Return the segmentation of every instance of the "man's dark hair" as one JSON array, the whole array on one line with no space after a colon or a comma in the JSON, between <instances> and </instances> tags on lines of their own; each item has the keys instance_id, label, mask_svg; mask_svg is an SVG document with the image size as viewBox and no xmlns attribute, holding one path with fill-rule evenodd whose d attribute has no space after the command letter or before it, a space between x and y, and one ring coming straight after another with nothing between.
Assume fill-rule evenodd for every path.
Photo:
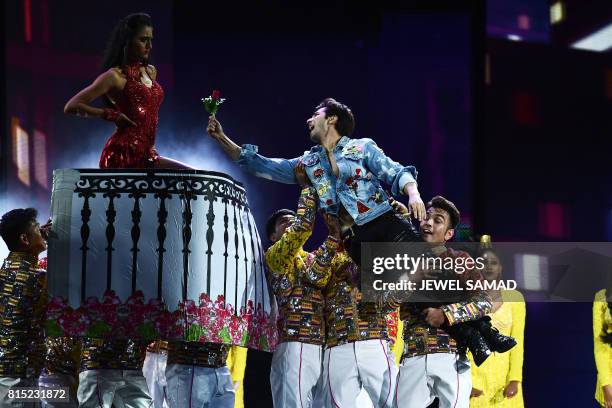
<instances>
[{"instance_id":1,"label":"man's dark hair","mask_svg":"<svg viewBox=\"0 0 612 408\"><path fill-rule=\"evenodd\" d=\"M35 222L38 214L36 209L32 208L27 208L23 209L14 209L4 214L0 220L0 235L5 242L10 251L18 251L20 246L19 236L24 233L26 233L32 222Z\"/></svg>"},{"instance_id":2,"label":"man's dark hair","mask_svg":"<svg viewBox=\"0 0 612 408\"><path fill-rule=\"evenodd\" d=\"M293 211L288 209L281 209L274 212L269 218L266 223L266 234L269 240L274 231L276 226L277 220L281 217L286 215L290 215L294 216L297 214Z\"/></svg>"},{"instance_id":3,"label":"man's dark hair","mask_svg":"<svg viewBox=\"0 0 612 408\"><path fill-rule=\"evenodd\" d=\"M338 119L335 128L341 136L350 136L354 130L355 124L354 117L349 107L331 98L325 98L315 109L325 108L325 117L336 116Z\"/></svg>"},{"instance_id":4,"label":"man's dark hair","mask_svg":"<svg viewBox=\"0 0 612 408\"><path fill-rule=\"evenodd\" d=\"M428 202L426 206L428 209L432 207L446 211L450 215L449 229L456 229L459 223L460 219L460 213L454 203L447 199L441 196L435 196Z\"/></svg>"}]
</instances>

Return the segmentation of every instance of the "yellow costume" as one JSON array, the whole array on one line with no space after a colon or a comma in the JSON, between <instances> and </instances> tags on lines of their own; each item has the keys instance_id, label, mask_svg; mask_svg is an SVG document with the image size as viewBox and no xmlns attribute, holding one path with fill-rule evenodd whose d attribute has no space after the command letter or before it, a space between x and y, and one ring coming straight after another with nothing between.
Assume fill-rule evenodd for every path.
<instances>
[{"instance_id":1,"label":"yellow costume","mask_svg":"<svg viewBox=\"0 0 612 408\"><path fill-rule=\"evenodd\" d=\"M231 374L232 381L235 385L238 381L238 386L236 389L235 404L235 408L244 408L244 377L246 366L247 352L247 348L236 346L232 346L228 355L226 362Z\"/></svg>"},{"instance_id":2,"label":"yellow costume","mask_svg":"<svg viewBox=\"0 0 612 408\"><path fill-rule=\"evenodd\" d=\"M470 399L470 408L477 408L499 407L510 408L524 407L522 388L522 373L524 350L524 334L526 310L523 296L518 291L502 291L502 297L503 303L499 309L490 315L492 325L498 329L501 334L514 337L518 344L507 353L493 353L479 368L475 365L470 355L472 370L472 387L483 391L483 395ZM518 393L513 398L505 398L503 394L505 387L511 381L519 381Z\"/></svg>"},{"instance_id":3,"label":"yellow costume","mask_svg":"<svg viewBox=\"0 0 612 408\"><path fill-rule=\"evenodd\" d=\"M403 322L398 318L398 326L397 331L391 350L394 355L396 363L399 366L404 349L404 342L402 334L403 332ZM399 316L399 311L398 314Z\"/></svg>"},{"instance_id":4,"label":"yellow costume","mask_svg":"<svg viewBox=\"0 0 612 408\"><path fill-rule=\"evenodd\" d=\"M328 236L325 242L312 253L304 251L303 246L311 235L316 212L316 196L313 187L302 189L295 220L278 241L273 244L265 253L265 260L268 267L270 284L277 300L279 317L278 324L279 342L299 342L322 346L325 340L323 321L323 311L324 303L322 289L326 286L331 274L330 265L337 251L339 243L335 238Z\"/></svg>"},{"instance_id":5,"label":"yellow costume","mask_svg":"<svg viewBox=\"0 0 612 408\"><path fill-rule=\"evenodd\" d=\"M606 290L604 289L596 293L593 309L594 352L597 369L597 383L595 395L596 400L604 407L604 401L603 386L612 384L612 345L603 342L602 335L612 333L612 319L606 298Z\"/></svg>"}]
</instances>

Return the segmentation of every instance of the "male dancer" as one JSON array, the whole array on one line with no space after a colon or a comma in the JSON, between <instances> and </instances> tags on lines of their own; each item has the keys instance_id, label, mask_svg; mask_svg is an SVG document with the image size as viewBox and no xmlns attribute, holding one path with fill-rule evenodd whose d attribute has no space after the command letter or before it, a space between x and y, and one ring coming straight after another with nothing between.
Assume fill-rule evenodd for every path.
<instances>
[{"instance_id":1,"label":"male dancer","mask_svg":"<svg viewBox=\"0 0 612 408\"><path fill-rule=\"evenodd\" d=\"M315 216L317 198L313 187L304 187L300 195L297 212L286 210L276 211L267 222L266 230L268 237L274 244L266 251L265 258L270 274L269 279L279 307L279 331L280 343L274 352L270 376L274 407L280 408L307 407L320 408L314 403L321 372L321 349L324 339L323 316L323 295L321 290L326 284L329 278L331 261L338 248L340 233L339 224L329 215L325 216L329 234L324 243L312 254L303 250L303 246L311 234ZM301 185L305 185L307 180L303 169L297 169L296 173Z\"/></svg>"},{"instance_id":2,"label":"male dancer","mask_svg":"<svg viewBox=\"0 0 612 408\"><path fill-rule=\"evenodd\" d=\"M177 408L195 406L209 406L219 408L234 408L243 407L242 398L238 391L244 378L247 349L243 347L210 343L185 342L181 341L166 341L158 340L148 347L143 370L153 401L153 408Z\"/></svg>"},{"instance_id":3,"label":"male dancer","mask_svg":"<svg viewBox=\"0 0 612 408\"><path fill-rule=\"evenodd\" d=\"M235 392L229 369L226 364L231 345L224 344L204 343L180 341L168 341L167 366L165 372L167 387L166 396L169 408L208 407L233 408L235 400Z\"/></svg>"},{"instance_id":4,"label":"male dancer","mask_svg":"<svg viewBox=\"0 0 612 408\"><path fill-rule=\"evenodd\" d=\"M307 121L310 137L317 145L300 157L292 159L271 159L257 154L257 146L247 144L239 147L225 134L219 121L212 115L209 119L207 131L221 146L226 153L243 168L256 176L284 183L295 183L294 166L301 161L304 165L309 179L318 194L320 209L350 221L354 235L348 252L356 264L361 262L361 242L421 241L411 223L393 212L381 183L389 184L393 195L403 194L409 196L409 206L415 218L422 220L425 215L425 209L416 185L417 170L411 166L405 167L387 157L372 139L349 139L354 127L354 118L350 109L345 105L331 98L327 98L318 105L314 114Z\"/></svg>"},{"instance_id":5,"label":"male dancer","mask_svg":"<svg viewBox=\"0 0 612 408\"><path fill-rule=\"evenodd\" d=\"M80 339L73 337L46 337L45 342L46 347L43 368L39 379L38 384L41 389L49 389L51 390L66 387L69 391L69 399L60 401L55 400L43 399L41 401L42 408L51 408L55 407L68 408L74 408L78 407L78 403L76 393L78 384L77 383L81 346Z\"/></svg>"},{"instance_id":6,"label":"male dancer","mask_svg":"<svg viewBox=\"0 0 612 408\"><path fill-rule=\"evenodd\" d=\"M43 321L46 303L46 272L38 267L39 256L47 247L45 236L50 224L41 227L36 220L37 211L32 208L12 210L3 215L0 221L0 235L10 251L0 270L0 406L27 407L36 407L37 403L15 402L9 391L21 387L35 387L42 367L44 347Z\"/></svg>"},{"instance_id":7,"label":"male dancer","mask_svg":"<svg viewBox=\"0 0 612 408\"><path fill-rule=\"evenodd\" d=\"M363 388L376 408L391 408L393 400L398 370L394 357L390 350L387 320L387 315L395 309L373 302L365 302L361 300L359 268L342 249L333 260L331 268L332 275L325 289L325 310L326 338L323 367L323 376L325 403L328 407L345 407L356 406L359 393Z\"/></svg>"},{"instance_id":8,"label":"male dancer","mask_svg":"<svg viewBox=\"0 0 612 408\"><path fill-rule=\"evenodd\" d=\"M491 310L491 300L486 293L480 291L470 292L465 301L433 307L417 303L403 303L400 309L400 316L403 321L405 349L399 371L394 407L426 407L438 396L441 407L468 408L471 389L471 378L469 362L459 356L457 343L443 328L466 322L481 319ZM468 257L468 254L443 247L445 243L452 238L460 215L455 205L445 198L437 196L427 203L427 216L420 224L420 232L426 242L440 245L432 250L443 253L437 255L443 257ZM474 269L456 275L458 280L482 280L480 273Z\"/></svg>"},{"instance_id":9,"label":"male dancer","mask_svg":"<svg viewBox=\"0 0 612 408\"><path fill-rule=\"evenodd\" d=\"M360 290L360 273L359 268L342 248L332 261L330 281L325 289L325 308L326 338L323 369L323 390L325 406L391 407L393 400L398 370L394 354L389 351L390 334L388 324L391 317L390 313L398 309L384 303L364 302ZM394 211L400 216L409 217L408 209L399 202L390 198L389 202Z\"/></svg>"},{"instance_id":10,"label":"male dancer","mask_svg":"<svg viewBox=\"0 0 612 408\"><path fill-rule=\"evenodd\" d=\"M84 338L81 351L79 381L77 395L80 407L110 408L114 404L120 406L124 405L136 408L150 408L152 402L142 370L146 349L146 345L131 339L118 339Z\"/></svg>"}]
</instances>

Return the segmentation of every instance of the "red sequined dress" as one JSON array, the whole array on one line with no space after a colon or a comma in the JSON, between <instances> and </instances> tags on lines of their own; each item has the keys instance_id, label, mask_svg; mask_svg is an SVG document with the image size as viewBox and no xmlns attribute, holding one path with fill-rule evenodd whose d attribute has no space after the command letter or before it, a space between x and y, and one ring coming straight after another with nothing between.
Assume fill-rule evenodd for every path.
<instances>
[{"instance_id":1,"label":"red sequined dress","mask_svg":"<svg viewBox=\"0 0 612 408\"><path fill-rule=\"evenodd\" d=\"M114 108L124 114L137 125L116 130L107 142L102 153L99 164L100 168L145 168L152 167L155 161L159 160L159 155L154 147L158 117L158 112L164 96L163 89L155 80L149 88L141 82L141 64L126 65L122 70L127 79L126 84L120 97L115 103Z\"/></svg>"}]
</instances>

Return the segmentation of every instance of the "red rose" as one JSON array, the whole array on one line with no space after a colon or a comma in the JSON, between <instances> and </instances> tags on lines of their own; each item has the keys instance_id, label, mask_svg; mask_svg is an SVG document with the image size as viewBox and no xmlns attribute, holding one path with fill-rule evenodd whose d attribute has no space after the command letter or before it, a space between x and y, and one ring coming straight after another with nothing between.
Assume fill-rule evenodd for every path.
<instances>
[{"instance_id":1,"label":"red rose","mask_svg":"<svg viewBox=\"0 0 612 408\"><path fill-rule=\"evenodd\" d=\"M220 91L218 90L213 90L211 96L213 100L219 100L220 98Z\"/></svg>"},{"instance_id":2,"label":"red rose","mask_svg":"<svg viewBox=\"0 0 612 408\"><path fill-rule=\"evenodd\" d=\"M354 180L352 177L350 177L346 180L345 184L346 182L346 185L351 186L353 184Z\"/></svg>"},{"instance_id":3,"label":"red rose","mask_svg":"<svg viewBox=\"0 0 612 408\"><path fill-rule=\"evenodd\" d=\"M319 169L315 170L313 174L315 176L313 177L320 178L323 174L323 169Z\"/></svg>"},{"instance_id":4,"label":"red rose","mask_svg":"<svg viewBox=\"0 0 612 408\"><path fill-rule=\"evenodd\" d=\"M333 202L332 199L328 199L326 202L326 205L332 205Z\"/></svg>"},{"instance_id":5,"label":"red rose","mask_svg":"<svg viewBox=\"0 0 612 408\"><path fill-rule=\"evenodd\" d=\"M355 170L356 175L359 176L361 172L361 170L362 169L358 168Z\"/></svg>"}]
</instances>

